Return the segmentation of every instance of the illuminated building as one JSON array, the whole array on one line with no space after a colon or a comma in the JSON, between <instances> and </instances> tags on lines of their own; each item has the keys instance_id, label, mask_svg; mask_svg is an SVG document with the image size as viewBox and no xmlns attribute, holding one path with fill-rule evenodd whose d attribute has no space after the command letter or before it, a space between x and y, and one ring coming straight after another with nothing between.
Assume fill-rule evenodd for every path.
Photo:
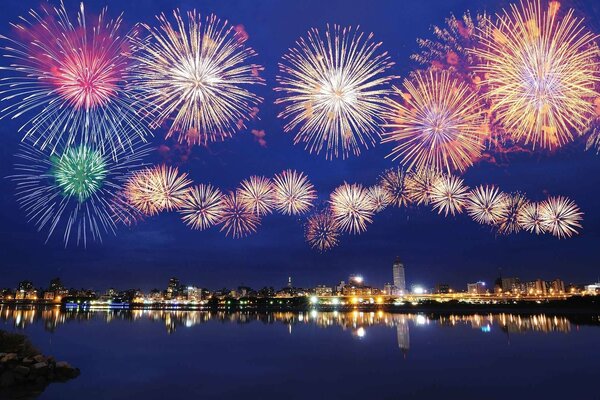
<instances>
[{"instance_id":1,"label":"illuminated building","mask_svg":"<svg viewBox=\"0 0 600 400\"><path fill-rule=\"evenodd\" d=\"M395 287L393 284L389 283L385 283L384 286L383 293L388 296L395 295Z\"/></svg>"},{"instance_id":2,"label":"illuminated building","mask_svg":"<svg viewBox=\"0 0 600 400\"><path fill-rule=\"evenodd\" d=\"M503 292L506 293L520 293L522 290L522 288L519 277L510 277L504 278L505 277L501 278L501 287Z\"/></svg>"},{"instance_id":3,"label":"illuminated building","mask_svg":"<svg viewBox=\"0 0 600 400\"><path fill-rule=\"evenodd\" d=\"M438 283L440 284L436 284L435 289L435 293L438 294L446 294L450 293L450 287L448 284L442 283Z\"/></svg>"},{"instance_id":4,"label":"illuminated building","mask_svg":"<svg viewBox=\"0 0 600 400\"><path fill-rule=\"evenodd\" d=\"M166 298L169 299L175 299L180 293L180 283L178 278L174 277L172 277L169 281L166 294Z\"/></svg>"},{"instance_id":5,"label":"illuminated building","mask_svg":"<svg viewBox=\"0 0 600 400\"><path fill-rule=\"evenodd\" d=\"M393 264L393 284L395 287L397 295L402 295L406 293L406 289L405 270L404 266L399 257L397 257Z\"/></svg>"},{"instance_id":6,"label":"illuminated building","mask_svg":"<svg viewBox=\"0 0 600 400\"><path fill-rule=\"evenodd\" d=\"M186 288L187 300L190 301L201 301L202 299L202 289L194 286L189 286Z\"/></svg>"},{"instance_id":7,"label":"illuminated building","mask_svg":"<svg viewBox=\"0 0 600 400\"><path fill-rule=\"evenodd\" d=\"M561 279L557 278L551 282L550 283L550 288L551 294L561 294L565 293L565 287L564 283Z\"/></svg>"},{"instance_id":8,"label":"illuminated building","mask_svg":"<svg viewBox=\"0 0 600 400\"><path fill-rule=\"evenodd\" d=\"M467 290L469 294L485 294L487 290L486 291L486 287L485 282L481 281L477 281L479 282L472 283L468 283L467 286Z\"/></svg>"},{"instance_id":9,"label":"illuminated building","mask_svg":"<svg viewBox=\"0 0 600 400\"><path fill-rule=\"evenodd\" d=\"M318 286L314 288L314 294L317 296L331 296L333 293L333 289L334 288L323 285L318 285Z\"/></svg>"}]
</instances>

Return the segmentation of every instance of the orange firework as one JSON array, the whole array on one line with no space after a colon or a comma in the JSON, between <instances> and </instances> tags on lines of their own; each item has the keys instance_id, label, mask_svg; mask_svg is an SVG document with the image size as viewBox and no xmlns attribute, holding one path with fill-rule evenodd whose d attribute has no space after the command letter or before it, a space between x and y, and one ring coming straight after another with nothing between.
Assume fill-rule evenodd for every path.
<instances>
[{"instance_id":1,"label":"orange firework","mask_svg":"<svg viewBox=\"0 0 600 400\"><path fill-rule=\"evenodd\" d=\"M445 217L449 214L454 215L458 213L461 213L466 204L468 196L467 192L468 188L464 184L462 179L452 175L444 175L436 180L433 184L430 197L430 200L434 210L438 210L439 214L444 213Z\"/></svg>"},{"instance_id":2,"label":"orange firework","mask_svg":"<svg viewBox=\"0 0 600 400\"><path fill-rule=\"evenodd\" d=\"M283 214L292 215L296 215L305 213L313 206L313 202L317 197L314 187L303 173L288 169L274 176L273 180L274 192L274 200L276 209Z\"/></svg>"},{"instance_id":3,"label":"orange firework","mask_svg":"<svg viewBox=\"0 0 600 400\"><path fill-rule=\"evenodd\" d=\"M205 230L216 224L221 220L224 207L222 199L223 195L221 191L211 185L200 184L189 189L183 199L183 203L179 211L182 216L182 220L189 226L198 230Z\"/></svg>"},{"instance_id":4,"label":"orange firework","mask_svg":"<svg viewBox=\"0 0 600 400\"><path fill-rule=\"evenodd\" d=\"M312 248L316 249L322 252L329 250L338 244L340 234L338 225L330 211L323 211L312 216L307 220L305 235L306 240Z\"/></svg>"},{"instance_id":5,"label":"orange firework","mask_svg":"<svg viewBox=\"0 0 600 400\"><path fill-rule=\"evenodd\" d=\"M406 186L406 174L402 168L398 167L385 171L380 178L380 186L387 191L391 199L390 203L398 207L406 206L410 201Z\"/></svg>"},{"instance_id":6,"label":"orange firework","mask_svg":"<svg viewBox=\"0 0 600 400\"><path fill-rule=\"evenodd\" d=\"M234 192L230 192L229 194L224 196L222 200L224 206L221 215L220 223L222 223L221 232L225 231L226 236L230 236L234 238L240 238L245 237L256 231L260 222L259 217L245 206L240 200L238 195Z\"/></svg>"},{"instance_id":7,"label":"orange firework","mask_svg":"<svg viewBox=\"0 0 600 400\"><path fill-rule=\"evenodd\" d=\"M546 231L559 238L566 238L578 233L578 229L582 228L581 222L583 218L583 214L575 203L571 200L562 196L550 197L540 205L541 225Z\"/></svg>"},{"instance_id":8,"label":"orange firework","mask_svg":"<svg viewBox=\"0 0 600 400\"><path fill-rule=\"evenodd\" d=\"M274 195L273 184L268 178L260 176L251 176L250 178L241 182L241 187L237 190L237 194L243 205L258 216L263 216L272 213L274 205Z\"/></svg>"},{"instance_id":9,"label":"orange firework","mask_svg":"<svg viewBox=\"0 0 600 400\"><path fill-rule=\"evenodd\" d=\"M373 211L373 206L368 195L368 191L360 184L351 184L344 183L333 191L330 197L330 204L333 216L342 231L348 232L352 234L358 234L366 231L367 224L372 223Z\"/></svg>"},{"instance_id":10,"label":"orange firework","mask_svg":"<svg viewBox=\"0 0 600 400\"><path fill-rule=\"evenodd\" d=\"M499 190L499 188L492 186L478 186L470 192L466 205L467 212L473 220L479 223L494 225L498 223L506 217L506 195Z\"/></svg>"}]
</instances>

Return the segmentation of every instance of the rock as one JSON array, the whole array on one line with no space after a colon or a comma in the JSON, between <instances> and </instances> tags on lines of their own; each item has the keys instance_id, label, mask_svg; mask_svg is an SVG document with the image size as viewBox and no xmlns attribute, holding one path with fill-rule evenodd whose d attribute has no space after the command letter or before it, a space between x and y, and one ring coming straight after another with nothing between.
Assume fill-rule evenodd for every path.
<instances>
[{"instance_id":1,"label":"rock","mask_svg":"<svg viewBox=\"0 0 600 400\"><path fill-rule=\"evenodd\" d=\"M13 372L11 371L4 371L0 377L0 387L9 387L15 384L15 377Z\"/></svg>"},{"instance_id":2,"label":"rock","mask_svg":"<svg viewBox=\"0 0 600 400\"><path fill-rule=\"evenodd\" d=\"M33 359L29 357L24 357L26 358L23 358L21 362L24 364L33 364L34 362L34 360Z\"/></svg>"},{"instance_id":3,"label":"rock","mask_svg":"<svg viewBox=\"0 0 600 400\"><path fill-rule=\"evenodd\" d=\"M74 368L67 362L63 361L58 361L60 362L56 362L55 367L57 370L62 369L70 369Z\"/></svg>"},{"instance_id":4,"label":"rock","mask_svg":"<svg viewBox=\"0 0 600 400\"><path fill-rule=\"evenodd\" d=\"M35 356L34 355L33 360L37 363L46 362L46 358L43 355L39 354Z\"/></svg>"},{"instance_id":5,"label":"rock","mask_svg":"<svg viewBox=\"0 0 600 400\"><path fill-rule=\"evenodd\" d=\"M39 374L41 372L46 370L48 366L47 363L43 362L39 362L35 364L33 364L32 369L34 371Z\"/></svg>"},{"instance_id":6,"label":"rock","mask_svg":"<svg viewBox=\"0 0 600 400\"><path fill-rule=\"evenodd\" d=\"M41 386L45 385L47 382L46 378L43 376L38 376L35 380L35 384Z\"/></svg>"},{"instance_id":7,"label":"rock","mask_svg":"<svg viewBox=\"0 0 600 400\"><path fill-rule=\"evenodd\" d=\"M30 370L30 368L22 365L17 365L12 371L19 375L25 375L29 374Z\"/></svg>"},{"instance_id":8,"label":"rock","mask_svg":"<svg viewBox=\"0 0 600 400\"><path fill-rule=\"evenodd\" d=\"M16 360L18 359L18 357L16 353L9 353L0 359L1 364L2 363L4 363Z\"/></svg>"}]
</instances>

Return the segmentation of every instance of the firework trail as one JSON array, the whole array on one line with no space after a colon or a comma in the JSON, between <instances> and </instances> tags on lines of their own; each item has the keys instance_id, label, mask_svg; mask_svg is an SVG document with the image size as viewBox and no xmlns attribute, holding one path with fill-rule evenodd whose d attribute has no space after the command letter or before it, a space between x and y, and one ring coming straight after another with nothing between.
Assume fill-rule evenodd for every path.
<instances>
[{"instance_id":1,"label":"firework trail","mask_svg":"<svg viewBox=\"0 0 600 400\"><path fill-rule=\"evenodd\" d=\"M234 192L230 192L227 196L226 194L222 199L224 207L221 214L221 219L220 223L222 224L221 231L225 232L226 236L230 236L234 238L240 238L245 237L252 233L256 232L258 226L260 222L259 217L246 207L240 200L238 195Z\"/></svg>"},{"instance_id":2,"label":"firework trail","mask_svg":"<svg viewBox=\"0 0 600 400\"><path fill-rule=\"evenodd\" d=\"M191 144L202 144L227 138L244 127L244 122L254 117L261 99L246 87L264 83L257 73L263 68L246 62L256 55L252 49L244 45L245 37L236 31L234 27L212 15L203 19L195 10L187 13L187 20L176 9L173 13L174 24L163 14L157 16L159 27L142 26L148 33L147 37L134 36L135 48L133 55L134 65L131 71L132 78L131 87L137 89L139 97L146 99L156 115L152 122L152 127L158 127L171 120L167 137L177 134L179 141Z\"/></svg>"},{"instance_id":3,"label":"firework trail","mask_svg":"<svg viewBox=\"0 0 600 400\"><path fill-rule=\"evenodd\" d=\"M149 133L145 119L137 112L145 106L143 100L134 100L126 88L130 43L120 31L121 19L107 20L106 10L102 11L96 21L86 17L82 2L77 17L77 23L72 22L62 2L59 8L42 7L41 12L30 10L28 19L22 17L22 23L12 25L21 39L15 40L0 35L0 40L9 41L2 49L11 62L10 66L0 68L8 71L10 75L0 81L0 96L5 105L0 111L0 118L8 117L13 118L28 117L29 119L20 129L29 141L43 150L58 151L77 143L89 144L105 154L112 153L113 157L124 154L122 150L132 150L136 141L143 140Z\"/></svg>"},{"instance_id":4,"label":"firework trail","mask_svg":"<svg viewBox=\"0 0 600 400\"><path fill-rule=\"evenodd\" d=\"M299 39L293 49L283 57L280 67L281 76L276 77L279 85L275 90L283 94L275 103L284 105L284 110L278 115L286 120L285 131L296 131L294 144L305 143L306 150L318 154L325 151L326 158L347 158L350 154L358 156L362 148L373 147L381 132L382 116L388 108L386 97L391 93L387 85L394 76L384 75L393 64L388 55L380 50L381 43L374 43L372 33L366 36L357 29L345 28L335 25L332 30L328 25L323 36L316 28L308 32L308 37Z\"/></svg>"},{"instance_id":5,"label":"firework trail","mask_svg":"<svg viewBox=\"0 0 600 400\"><path fill-rule=\"evenodd\" d=\"M597 36L587 31L580 20L574 17L572 9L560 17L555 2L551 2L547 9L543 9L540 1L530 0L513 6L498 17L491 28L491 34L483 33L479 35L481 46L473 49L473 54L482 59L481 64L477 68L486 77L483 81L494 118L514 140L543 148L555 148L573 140L573 134L583 134L595 115L593 102L599 95L596 87L600 79L598 64Z\"/></svg>"},{"instance_id":6,"label":"firework trail","mask_svg":"<svg viewBox=\"0 0 600 400\"><path fill-rule=\"evenodd\" d=\"M202 184L188 188L187 195L183 197L183 201L179 211L182 216L182 220L189 226L194 229L202 231L207 229L218 223L222 220L223 216L224 205L222 199L223 195L221 191L209 184Z\"/></svg>"},{"instance_id":7,"label":"firework trail","mask_svg":"<svg viewBox=\"0 0 600 400\"><path fill-rule=\"evenodd\" d=\"M119 198L123 184L130 171L140 167L142 158L149 153L149 149L138 145L133 153L120 153L116 159L102 150L88 145L83 145L67 147L57 146L53 155L48 149L42 150L25 141L21 151L17 156L19 160L15 167L17 174L11 177L17 184L16 196L20 205L25 211L29 220L34 223L39 231L48 231L48 241L56 231L62 231L65 248L71 240L76 240L76 244L86 246L88 239L101 242L103 234L115 231L117 221L112 218L117 212L123 219L127 215L131 218L137 217L119 204Z\"/></svg>"},{"instance_id":8,"label":"firework trail","mask_svg":"<svg viewBox=\"0 0 600 400\"><path fill-rule=\"evenodd\" d=\"M237 194L240 202L248 209L260 217L272 213L274 206L274 189L271 180L265 177L259 176L252 176L248 179L242 181L240 185L241 187L237 189Z\"/></svg>"},{"instance_id":9,"label":"firework trail","mask_svg":"<svg viewBox=\"0 0 600 400\"><path fill-rule=\"evenodd\" d=\"M338 245L340 233L338 224L330 211L326 210L313 215L309 218L306 225L305 238L308 243L312 248L322 252L327 251Z\"/></svg>"},{"instance_id":10,"label":"firework trail","mask_svg":"<svg viewBox=\"0 0 600 400\"><path fill-rule=\"evenodd\" d=\"M288 169L274 176L273 180L275 208L281 213L289 215L296 215L305 213L313 206L313 202L317 197L314 187L303 173Z\"/></svg>"},{"instance_id":11,"label":"firework trail","mask_svg":"<svg viewBox=\"0 0 600 400\"><path fill-rule=\"evenodd\" d=\"M368 190L359 184L350 184L344 183L332 192L329 201L333 217L339 226L340 230L353 234L359 234L366 231L367 225L372 222L373 212L373 206L368 195Z\"/></svg>"},{"instance_id":12,"label":"firework trail","mask_svg":"<svg viewBox=\"0 0 600 400\"><path fill-rule=\"evenodd\" d=\"M481 112L479 96L462 81L451 77L448 72L436 72L431 70L427 72L416 72L412 79L406 79L403 84L405 92L396 89L398 96L402 98L402 102L392 101L392 111L388 117L388 130L384 135L382 143L394 142L396 145L389 156L395 160L400 158L403 165L408 169L432 168L441 172L463 171L474 163L481 155L484 139L481 133L485 124L485 118Z\"/></svg>"}]
</instances>

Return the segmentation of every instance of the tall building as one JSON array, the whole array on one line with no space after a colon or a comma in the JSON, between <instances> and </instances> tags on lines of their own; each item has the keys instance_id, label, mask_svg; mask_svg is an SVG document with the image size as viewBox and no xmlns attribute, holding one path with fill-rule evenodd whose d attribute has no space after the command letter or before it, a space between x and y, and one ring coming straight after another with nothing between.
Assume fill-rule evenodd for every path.
<instances>
[{"instance_id":1,"label":"tall building","mask_svg":"<svg viewBox=\"0 0 600 400\"><path fill-rule=\"evenodd\" d=\"M175 299L179 294L180 283L178 278L174 277L169 280L169 281L167 289L167 299Z\"/></svg>"},{"instance_id":2,"label":"tall building","mask_svg":"<svg viewBox=\"0 0 600 400\"><path fill-rule=\"evenodd\" d=\"M485 282L479 281L478 282L472 283L468 283L467 286L467 290L469 294L477 294L477 295L486 293L486 287Z\"/></svg>"},{"instance_id":3,"label":"tall building","mask_svg":"<svg viewBox=\"0 0 600 400\"><path fill-rule=\"evenodd\" d=\"M401 295L406 293L406 289L405 272L404 266L399 257L398 256L393 264L393 283L396 289L397 294Z\"/></svg>"}]
</instances>

